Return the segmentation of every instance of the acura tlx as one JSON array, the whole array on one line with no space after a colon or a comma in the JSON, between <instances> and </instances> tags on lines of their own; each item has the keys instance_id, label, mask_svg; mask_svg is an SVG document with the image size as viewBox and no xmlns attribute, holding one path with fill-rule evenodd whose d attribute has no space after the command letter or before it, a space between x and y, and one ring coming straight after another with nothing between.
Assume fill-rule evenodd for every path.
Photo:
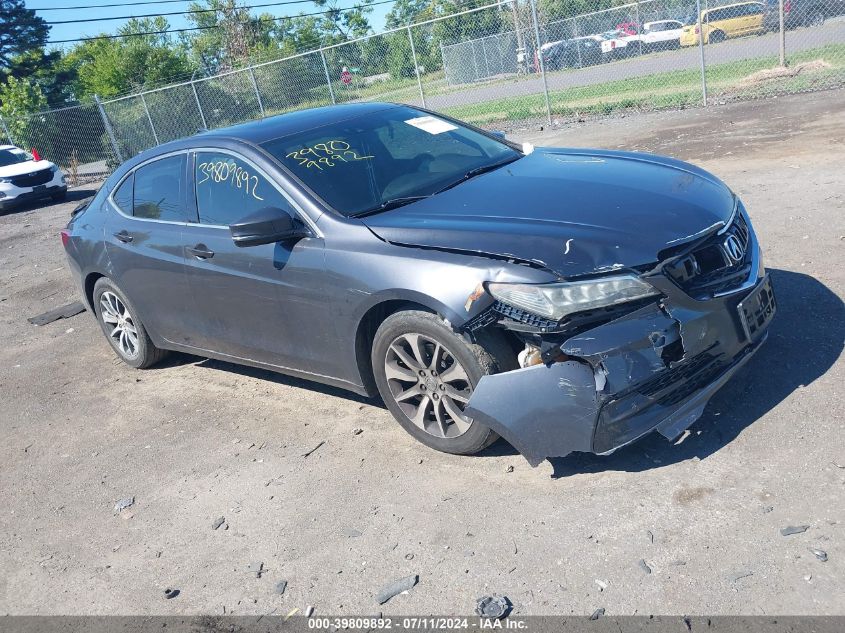
<instances>
[{"instance_id":1,"label":"acura tlx","mask_svg":"<svg viewBox=\"0 0 845 633\"><path fill-rule=\"evenodd\" d=\"M61 234L80 291L117 356L133 367L149 368L171 349L283 372L380 398L406 432L434 449L457 454L475 454L502 436L533 464L574 451L608 453L654 430L673 439L699 418L708 400L761 347L776 305L748 213L739 198L716 177L690 164L654 155L605 150L534 148L420 108L384 103L361 103L299 111L172 141L135 156L116 170Z\"/></svg>"}]
</instances>

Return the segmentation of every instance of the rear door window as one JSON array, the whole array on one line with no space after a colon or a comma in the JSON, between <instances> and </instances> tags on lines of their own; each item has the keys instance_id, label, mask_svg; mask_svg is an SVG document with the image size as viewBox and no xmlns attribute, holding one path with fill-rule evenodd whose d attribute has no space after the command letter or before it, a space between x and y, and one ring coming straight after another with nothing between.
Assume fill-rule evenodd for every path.
<instances>
[{"instance_id":1,"label":"rear door window","mask_svg":"<svg viewBox=\"0 0 845 633\"><path fill-rule=\"evenodd\" d=\"M125 215L133 215L133 195L134 173L130 173L124 180L112 195L112 199L117 206Z\"/></svg>"},{"instance_id":2,"label":"rear door window","mask_svg":"<svg viewBox=\"0 0 845 633\"><path fill-rule=\"evenodd\" d=\"M193 219L187 211L185 179L186 169L186 154L181 154L160 159L142 166L136 170L134 177L133 217L173 222L187 222Z\"/></svg>"},{"instance_id":3,"label":"rear door window","mask_svg":"<svg viewBox=\"0 0 845 633\"><path fill-rule=\"evenodd\" d=\"M290 203L261 172L245 161L229 154L212 152L198 152L195 157L194 176L199 220L201 224L222 226L228 226L265 207L274 207L287 211L292 217L296 214Z\"/></svg>"}]
</instances>

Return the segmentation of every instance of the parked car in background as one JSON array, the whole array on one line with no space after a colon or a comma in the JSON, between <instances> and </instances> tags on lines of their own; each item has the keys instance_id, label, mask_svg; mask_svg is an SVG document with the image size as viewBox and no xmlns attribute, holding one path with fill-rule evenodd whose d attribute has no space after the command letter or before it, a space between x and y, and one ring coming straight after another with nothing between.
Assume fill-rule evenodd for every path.
<instances>
[{"instance_id":1,"label":"parked car in background","mask_svg":"<svg viewBox=\"0 0 845 633\"><path fill-rule=\"evenodd\" d=\"M600 44L603 39L601 35L589 35L545 44L541 48L544 64L547 70L558 70L564 68L575 68L593 65L602 62Z\"/></svg>"},{"instance_id":2,"label":"parked car in background","mask_svg":"<svg viewBox=\"0 0 845 633\"><path fill-rule=\"evenodd\" d=\"M605 60L627 57L640 53L638 41L640 36L629 29L618 29L605 33L600 45L602 54Z\"/></svg>"},{"instance_id":3,"label":"parked car in background","mask_svg":"<svg viewBox=\"0 0 845 633\"><path fill-rule=\"evenodd\" d=\"M684 25L683 21L672 19L654 21L645 23L639 36L639 40L642 44L643 50L651 51L672 49L680 47L680 38Z\"/></svg>"},{"instance_id":4,"label":"parked car in background","mask_svg":"<svg viewBox=\"0 0 845 633\"><path fill-rule=\"evenodd\" d=\"M812 27L822 25L827 18L839 15L845 14L845 0L784 0L783 4L784 14L784 28L791 29L801 27ZM763 28L767 31L776 31L780 30L779 0L766 0L763 19Z\"/></svg>"},{"instance_id":5,"label":"parked car in background","mask_svg":"<svg viewBox=\"0 0 845 633\"><path fill-rule=\"evenodd\" d=\"M33 155L18 147L11 145L1 145L0 150L0 212L4 211L28 200L49 197L55 200L61 200L66 196L67 188L64 175L58 167L48 160L36 159Z\"/></svg>"},{"instance_id":6,"label":"parked car in background","mask_svg":"<svg viewBox=\"0 0 845 633\"><path fill-rule=\"evenodd\" d=\"M667 157L608 150L541 148L515 144L451 118L409 106L369 102L298 111L176 140L133 157L111 175L90 203L73 217L60 235L79 291L117 357L136 369L152 366L170 349L286 373L372 396L379 395L394 418L408 433L432 449L459 454L477 453L502 435L533 464L574 451L608 453L655 430L673 440L701 415L709 398L762 346L776 307L755 234L742 202L722 181L698 167Z\"/></svg>"},{"instance_id":7,"label":"parked car in background","mask_svg":"<svg viewBox=\"0 0 845 633\"><path fill-rule=\"evenodd\" d=\"M717 43L729 38L763 32L762 20L765 6L762 2L743 2L705 10L701 12L701 27L704 32L704 44ZM700 35L697 20L682 28L680 40L681 46L692 46L698 44Z\"/></svg>"}]
</instances>

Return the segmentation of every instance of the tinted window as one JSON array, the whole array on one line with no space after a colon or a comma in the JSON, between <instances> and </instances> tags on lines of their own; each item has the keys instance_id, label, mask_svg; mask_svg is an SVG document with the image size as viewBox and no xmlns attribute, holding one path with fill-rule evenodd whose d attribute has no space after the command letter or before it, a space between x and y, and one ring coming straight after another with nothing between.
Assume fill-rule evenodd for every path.
<instances>
[{"instance_id":1,"label":"tinted window","mask_svg":"<svg viewBox=\"0 0 845 633\"><path fill-rule=\"evenodd\" d=\"M134 174L130 174L121 184L114 193L112 197L115 203L121 211L128 215L132 215L133 203L133 192Z\"/></svg>"},{"instance_id":2,"label":"tinted window","mask_svg":"<svg viewBox=\"0 0 845 633\"><path fill-rule=\"evenodd\" d=\"M32 159L29 155L21 150L14 149L12 150L0 150L0 167L25 162Z\"/></svg>"},{"instance_id":3,"label":"tinted window","mask_svg":"<svg viewBox=\"0 0 845 633\"><path fill-rule=\"evenodd\" d=\"M743 11L743 15L751 16L761 14L763 13L763 6L756 4L749 4L742 7Z\"/></svg>"},{"instance_id":4,"label":"tinted window","mask_svg":"<svg viewBox=\"0 0 845 633\"><path fill-rule=\"evenodd\" d=\"M186 158L184 154L158 160L141 167L135 171L133 215L140 218L180 222L188 221L185 202L185 162Z\"/></svg>"},{"instance_id":5,"label":"tinted window","mask_svg":"<svg viewBox=\"0 0 845 633\"><path fill-rule=\"evenodd\" d=\"M294 215L294 211L285 197L259 172L249 164L228 154L199 152L196 156L195 165L195 183L200 223L227 226L262 208L275 207L283 209Z\"/></svg>"},{"instance_id":6,"label":"tinted window","mask_svg":"<svg viewBox=\"0 0 845 633\"><path fill-rule=\"evenodd\" d=\"M396 106L264 143L264 147L328 204L345 215L354 215L377 210L387 201L406 202L409 197L430 195L449 185L457 183L470 170L520 158L521 154L505 144L465 127L408 107Z\"/></svg>"}]
</instances>

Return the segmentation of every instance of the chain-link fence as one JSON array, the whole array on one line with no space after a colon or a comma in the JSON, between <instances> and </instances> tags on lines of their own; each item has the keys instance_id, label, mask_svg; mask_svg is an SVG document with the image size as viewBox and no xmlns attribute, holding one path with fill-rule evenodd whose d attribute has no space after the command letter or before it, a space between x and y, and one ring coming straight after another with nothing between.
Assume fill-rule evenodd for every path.
<instances>
[{"instance_id":1,"label":"chain-link fence","mask_svg":"<svg viewBox=\"0 0 845 633\"><path fill-rule=\"evenodd\" d=\"M538 0L514 0L494 3L282 59L124 97L0 121L0 134L19 146L35 149L64 168L73 184L100 179L122 161L150 147L197 132L304 108L357 101L380 100L415 104L453 115L489 129L504 129L620 110L680 107L845 86L845 0L767 0L761 1L647 0L609 7L610 0L595 0L595 10L559 19L544 14Z\"/></svg>"}]
</instances>

